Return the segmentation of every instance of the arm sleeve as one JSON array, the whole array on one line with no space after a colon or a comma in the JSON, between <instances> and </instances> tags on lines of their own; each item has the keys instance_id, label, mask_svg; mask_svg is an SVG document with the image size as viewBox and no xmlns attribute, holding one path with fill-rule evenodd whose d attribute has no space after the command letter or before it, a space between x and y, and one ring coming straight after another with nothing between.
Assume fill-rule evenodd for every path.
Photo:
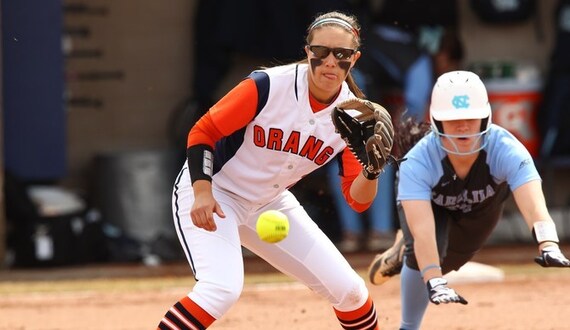
<instances>
[{"instance_id":1,"label":"arm sleeve","mask_svg":"<svg viewBox=\"0 0 570 330\"><path fill-rule=\"evenodd\" d=\"M357 212L362 212L369 208L372 202L367 203L363 204L359 203L352 198L350 194L350 189L353 182L362 170L362 166L356 158L348 148L345 148L342 152L340 160L341 164L341 189L344 197L350 207Z\"/></svg>"},{"instance_id":2,"label":"arm sleeve","mask_svg":"<svg viewBox=\"0 0 570 330\"><path fill-rule=\"evenodd\" d=\"M258 96L258 91L255 83L252 79L248 78L243 80L214 105L193 127L188 134L187 147L202 144L207 145L214 148L216 141L220 140L223 136L227 136L244 127L253 120L256 112Z\"/></svg>"}]
</instances>

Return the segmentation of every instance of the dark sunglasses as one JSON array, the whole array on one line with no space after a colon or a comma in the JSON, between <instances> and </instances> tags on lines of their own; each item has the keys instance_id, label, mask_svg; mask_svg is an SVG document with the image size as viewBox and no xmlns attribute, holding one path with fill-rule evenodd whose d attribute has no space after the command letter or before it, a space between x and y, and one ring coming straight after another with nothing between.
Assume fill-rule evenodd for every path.
<instances>
[{"instance_id":1,"label":"dark sunglasses","mask_svg":"<svg viewBox=\"0 0 570 330\"><path fill-rule=\"evenodd\" d=\"M341 48L330 48L325 46L309 45L309 49L316 57L320 59L324 59L332 52L334 57L338 60L342 60L349 59L356 51L355 49Z\"/></svg>"}]
</instances>

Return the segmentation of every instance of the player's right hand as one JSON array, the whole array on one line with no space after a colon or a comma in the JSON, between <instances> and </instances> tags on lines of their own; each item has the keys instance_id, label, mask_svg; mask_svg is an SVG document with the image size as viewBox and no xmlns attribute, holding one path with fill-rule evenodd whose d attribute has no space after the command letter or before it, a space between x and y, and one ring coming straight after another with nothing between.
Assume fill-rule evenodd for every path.
<instances>
[{"instance_id":1,"label":"player's right hand","mask_svg":"<svg viewBox=\"0 0 570 330\"><path fill-rule=\"evenodd\" d=\"M221 219L226 217L221 207L214 197L212 193L210 182L203 180L198 180L193 185L195 195L195 199L190 214L193 224L198 227L208 231L215 231L217 228L214 217L214 213L218 215Z\"/></svg>"},{"instance_id":2,"label":"player's right hand","mask_svg":"<svg viewBox=\"0 0 570 330\"><path fill-rule=\"evenodd\" d=\"M534 261L543 267L570 267L570 260L564 256L559 247L555 245L550 245L545 247L541 251L541 256L535 257Z\"/></svg>"},{"instance_id":3,"label":"player's right hand","mask_svg":"<svg viewBox=\"0 0 570 330\"><path fill-rule=\"evenodd\" d=\"M437 305L441 303L454 303L469 304L464 298L459 295L452 289L447 286L447 280L441 277L437 277L429 280L427 284L428 295L431 302Z\"/></svg>"}]
</instances>

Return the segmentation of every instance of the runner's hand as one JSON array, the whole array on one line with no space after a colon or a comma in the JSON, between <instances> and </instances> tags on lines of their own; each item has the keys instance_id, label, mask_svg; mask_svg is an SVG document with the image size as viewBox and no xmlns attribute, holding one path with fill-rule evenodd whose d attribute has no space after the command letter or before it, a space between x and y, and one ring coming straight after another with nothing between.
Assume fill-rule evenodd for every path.
<instances>
[{"instance_id":1,"label":"runner's hand","mask_svg":"<svg viewBox=\"0 0 570 330\"><path fill-rule=\"evenodd\" d=\"M541 252L541 256L535 257L534 261L543 267L570 267L570 260L564 256L559 247L555 245L551 245L543 248Z\"/></svg>"},{"instance_id":2,"label":"runner's hand","mask_svg":"<svg viewBox=\"0 0 570 330\"><path fill-rule=\"evenodd\" d=\"M447 280L440 277L430 279L427 283L428 295L431 302L437 305L441 303L457 303L466 304L468 303L464 298L459 295L452 289L447 286Z\"/></svg>"}]
</instances>

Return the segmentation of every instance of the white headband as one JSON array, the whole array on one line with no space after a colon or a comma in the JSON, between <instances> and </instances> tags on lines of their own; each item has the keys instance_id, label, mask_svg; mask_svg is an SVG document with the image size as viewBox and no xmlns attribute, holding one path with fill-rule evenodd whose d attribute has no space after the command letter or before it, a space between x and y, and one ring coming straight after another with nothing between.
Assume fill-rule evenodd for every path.
<instances>
[{"instance_id":1,"label":"white headband","mask_svg":"<svg viewBox=\"0 0 570 330\"><path fill-rule=\"evenodd\" d=\"M309 32L313 30L315 28L323 24L330 23L334 23L342 26L349 29L357 38L359 35L358 31L350 24L344 20L337 18L324 18L320 20L319 20L312 24L309 28Z\"/></svg>"}]
</instances>

